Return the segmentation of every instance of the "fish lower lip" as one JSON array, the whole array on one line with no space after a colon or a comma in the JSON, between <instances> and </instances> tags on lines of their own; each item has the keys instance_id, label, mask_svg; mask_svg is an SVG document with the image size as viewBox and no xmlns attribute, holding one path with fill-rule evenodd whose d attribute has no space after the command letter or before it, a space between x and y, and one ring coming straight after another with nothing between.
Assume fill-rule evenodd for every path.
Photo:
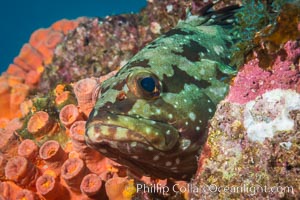
<instances>
[{"instance_id":1,"label":"fish lower lip","mask_svg":"<svg viewBox=\"0 0 300 200\"><path fill-rule=\"evenodd\" d=\"M133 117L122 115L118 115L107 112L101 114L101 118L95 119L87 124L86 137L88 137L88 143L98 143L108 141L123 142L134 141L142 143L153 146L153 147L162 151L166 151L170 150L174 147L177 142L179 138L179 134L177 130L172 126L168 124L147 119L140 118L138 119Z\"/></svg>"}]
</instances>

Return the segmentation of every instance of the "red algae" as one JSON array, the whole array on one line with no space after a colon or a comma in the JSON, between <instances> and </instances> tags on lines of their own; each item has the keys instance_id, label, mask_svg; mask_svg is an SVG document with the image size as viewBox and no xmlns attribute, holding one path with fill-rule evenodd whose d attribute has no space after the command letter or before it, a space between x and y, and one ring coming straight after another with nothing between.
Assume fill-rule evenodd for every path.
<instances>
[{"instance_id":1,"label":"red algae","mask_svg":"<svg viewBox=\"0 0 300 200\"><path fill-rule=\"evenodd\" d=\"M261 95L267 91L272 90L277 88L286 89L293 89L297 91L300 91L299 67L296 66L300 64L299 63L298 59L300 55L300 41L289 41L283 45L283 49L285 53L283 54L278 54L275 60L271 70L266 70L259 67L259 60L256 58L250 61L244 65L234 80L227 98L229 101L243 104L249 101L254 99L258 96Z\"/></svg>"}]
</instances>

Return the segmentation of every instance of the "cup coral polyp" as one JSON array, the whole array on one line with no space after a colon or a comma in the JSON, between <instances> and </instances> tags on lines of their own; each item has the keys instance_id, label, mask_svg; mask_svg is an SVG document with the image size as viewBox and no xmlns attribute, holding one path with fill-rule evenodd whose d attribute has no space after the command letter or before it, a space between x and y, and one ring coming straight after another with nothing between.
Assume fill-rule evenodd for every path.
<instances>
[{"instance_id":1,"label":"cup coral polyp","mask_svg":"<svg viewBox=\"0 0 300 200\"><path fill-rule=\"evenodd\" d=\"M47 112L41 111L37 111L39 112L34 113L30 119L27 125L27 131L31 133L37 137L42 136L46 134L50 134L54 132L56 128L57 124L52 120Z\"/></svg>"},{"instance_id":2,"label":"cup coral polyp","mask_svg":"<svg viewBox=\"0 0 300 200\"><path fill-rule=\"evenodd\" d=\"M30 161L24 157L18 156L11 158L7 163L5 167L5 175L8 179L13 181L19 185L27 187L29 186L29 187L34 185L36 180L39 175L39 171L38 170L31 161Z\"/></svg>"},{"instance_id":3,"label":"cup coral polyp","mask_svg":"<svg viewBox=\"0 0 300 200\"><path fill-rule=\"evenodd\" d=\"M21 142L21 143L18 147L18 153L19 155L24 157L28 159L29 160L33 161L35 160L37 155L38 155L38 147L33 140L26 139Z\"/></svg>"},{"instance_id":4,"label":"cup coral polyp","mask_svg":"<svg viewBox=\"0 0 300 200\"><path fill-rule=\"evenodd\" d=\"M77 107L74 104L70 104L65 106L61 109L59 116L61 122L65 127L70 128L71 126L74 122L79 120L82 119L81 113L79 111Z\"/></svg>"},{"instance_id":5,"label":"cup coral polyp","mask_svg":"<svg viewBox=\"0 0 300 200\"><path fill-rule=\"evenodd\" d=\"M87 174L83 179L81 183L80 188L83 194L88 195L86 196L91 197L95 196L100 193L100 192L102 185L102 181L100 177L98 175L94 174Z\"/></svg>"},{"instance_id":6,"label":"cup coral polyp","mask_svg":"<svg viewBox=\"0 0 300 200\"><path fill-rule=\"evenodd\" d=\"M70 159L66 160L61 169L61 176L65 181L70 188L76 191L80 191L80 185L83 178L87 172L87 170L84 161L79 158L68 158Z\"/></svg>"},{"instance_id":7,"label":"cup coral polyp","mask_svg":"<svg viewBox=\"0 0 300 200\"><path fill-rule=\"evenodd\" d=\"M16 200L39 200L40 198L33 192L29 190L24 189L19 191L18 191L16 195Z\"/></svg>"},{"instance_id":8,"label":"cup coral polyp","mask_svg":"<svg viewBox=\"0 0 300 200\"><path fill-rule=\"evenodd\" d=\"M83 79L75 83L74 88L74 92L76 96L78 103L78 105L82 111L86 116L89 116L89 114L91 111L94 105L94 104L92 101L93 93L97 85L97 81L95 79L89 78L85 78L87 79Z\"/></svg>"},{"instance_id":9,"label":"cup coral polyp","mask_svg":"<svg viewBox=\"0 0 300 200\"><path fill-rule=\"evenodd\" d=\"M51 140L46 142L40 147L39 154L40 158L44 160L48 166L48 168L56 172L56 174L60 174L60 168L67 157L66 153L65 153L58 142L53 140Z\"/></svg>"},{"instance_id":10,"label":"cup coral polyp","mask_svg":"<svg viewBox=\"0 0 300 200\"><path fill-rule=\"evenodd\" d=\"M69 199L68 195L66 194L65 190L58 180L54 179L56 178L52 176L47 174L44 174L37 179L36 184L36 191L48 200L68 199Z\"/></svg>"},{"instance_id":11,"label":"cup coral polyp","mask_svg":"<svg viewBox=\"0 0 300 200\"><path fill-rule=\"evenodd\" d=\"M71 139L74 150L78 153L80 158L84 160L87 166L90 171L96 173L100 173L106 170L105 168L106 164L105 163L105 159L107 159L98 152L95 150L86 145L84 134L85 134L85 128L86 122L84 121L77 121L71 126L70 131L71 135Z\"/></svg>"}]
</instances>

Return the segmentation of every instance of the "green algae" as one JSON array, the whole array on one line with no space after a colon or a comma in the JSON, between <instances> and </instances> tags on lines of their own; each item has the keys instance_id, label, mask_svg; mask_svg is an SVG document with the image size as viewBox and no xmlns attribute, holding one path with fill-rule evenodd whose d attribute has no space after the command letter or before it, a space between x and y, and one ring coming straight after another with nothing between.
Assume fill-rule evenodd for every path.
<instances>
[{"instance_id":1,"label":"green algae","mask_svg":"<svg viewBox=\"0 0 300 200\"><path fill-rule=\"evenodd\" d=\"M232 31L234 35L238 35L239 40L235 45L234 51L232 56L231 63L233 65L241 66L241 65L254 57L253 51L254 53L255 51L259 60L259 66L265 69L268 69L274 61L272 55L280 50L282 45L289 40L299 39L299 32L297 28L300 16L300 0L275 0L271 3L266 3L262 1L244 0L243 2L243 6L240 11L236 14L237 20L237 24Z\"/></svg>"}]
</instances>

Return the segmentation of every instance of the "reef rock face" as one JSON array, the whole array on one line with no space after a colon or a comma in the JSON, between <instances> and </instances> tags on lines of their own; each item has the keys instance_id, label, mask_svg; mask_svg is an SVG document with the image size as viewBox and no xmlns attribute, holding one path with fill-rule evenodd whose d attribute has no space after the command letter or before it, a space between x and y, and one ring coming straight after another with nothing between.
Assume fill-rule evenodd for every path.
<instances>
[{"instance_id":1,"label":"reef rock face","mask_svg":"<svg viewBox=\"0 0 300 200\"><path fill-rule=\"evenodd\" d=\"M206 149L206 155L202 155L199 161L200 165L196 176L191 185L191 199L245 199L249 198L258 199L300 199L300 193L300 167L300 153L299 148L300 134L299 130L300 96L299 91L300 71L300 45L299 40L290 40L281 44L277 51L272 54L271 65L267 68L261 67L260 49L256 50L252 59L245 64L234 79L227 98L220 103L211 123ZM300 38L299 20L298 25L293 27L298 31L298 39ZM269 37L276 35L276 30ZM277 31L284 27L276 27Z\"/></svg>"},{"instance_id":2,"label":"reef rock face","mask_svg":"<svg viewBox=\"0 0 300 200\"><path fill-rule=\"evenodd\" d=\"M214 118L212 120L207 144L209 148L209 158L203 159L198 174L193 182L193 186L197 188L192 193L192 199L206 199L227 198L231 199L248 198L273 198L278 199L282 198L293 199L299 198L299 162L300 158L299 145L299 128L300 94L292 90L274 89L259 96L254 100L250 101L245 104L238 104L230 102L227 99L220 103Z\"/></svg>"}]
</instances>

